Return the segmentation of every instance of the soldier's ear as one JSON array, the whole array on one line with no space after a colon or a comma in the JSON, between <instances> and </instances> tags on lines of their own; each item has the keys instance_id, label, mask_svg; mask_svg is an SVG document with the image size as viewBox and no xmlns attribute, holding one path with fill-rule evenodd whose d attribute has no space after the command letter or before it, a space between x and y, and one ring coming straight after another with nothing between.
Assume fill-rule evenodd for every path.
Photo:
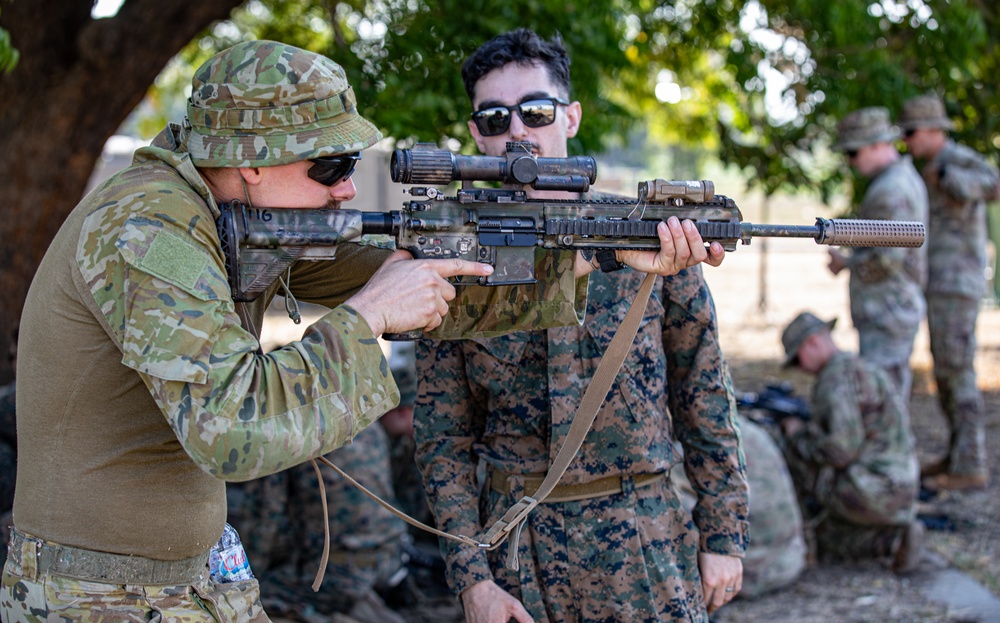
<instances>
[{"instance_id":1,"label":"soldier's ear","mask_svg":"<svg viewBox=\"0 0 1000 623\"><path fill-rule=\"evenodd\" d=\"M242 167L237 170L247 184L256 185L260 184L263 178L263 173L262 168L256 167Z\"/></svg>"},{"instance_id":2,"label":"soldier's ear","mask_svg":"<svg viewBox=\"0 0 1000 623\"><path fill-rule=\"evenodd\" d=\"M582 107L578 101L574 101L567 105L565 112L567 118L566 131L566 137L571 138L575 137L578 131L582 117Z\"/></svg>"}]
</instances>

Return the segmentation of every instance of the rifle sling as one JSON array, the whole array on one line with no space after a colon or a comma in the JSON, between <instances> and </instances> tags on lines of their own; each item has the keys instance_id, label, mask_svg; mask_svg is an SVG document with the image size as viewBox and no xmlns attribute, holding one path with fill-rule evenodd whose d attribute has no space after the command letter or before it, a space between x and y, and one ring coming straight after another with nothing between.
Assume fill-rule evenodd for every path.
<instances>
[{"instance_id":1,"label":"rifle sling","mask_svg":"<svg viewBox=\"0 0 1000 623\"><path fill-rule=\"evenodd\" d=\"M594 375L585 392L566 437L534 497L524 496L507 511L485 534L481 541L464 535L454 535L424 524L396 508L362 485L322 455L313 460L320 486L323 503L325 539L323 556L312 589L318 591L324 575L329 553L329 525L325 493L322 478L317 461L322 462L384 508L410 525L438 536L456 541L488 551L496 549L513 533L508 546L507 567L515 571L519 569L517 553L519 537L528 513L545 499L559 483L586 437L632 345L654 285L655 274L647 274L635 298L602 358Z\"/></svg>"}]
</instances>

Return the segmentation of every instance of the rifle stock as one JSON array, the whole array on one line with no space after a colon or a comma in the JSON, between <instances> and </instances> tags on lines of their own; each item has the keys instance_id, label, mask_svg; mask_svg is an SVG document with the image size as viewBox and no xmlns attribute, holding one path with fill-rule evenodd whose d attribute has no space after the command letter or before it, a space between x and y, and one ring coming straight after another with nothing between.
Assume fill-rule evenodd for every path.
<instances>
[{"instance_id":1,"label":"rifle stock","mask_svg":"<svg viewBox=\"0 0 1000 623\"><path fill-rule=\"evenodd\" d=\"M652 180L638 184L638 198L625 200L529 199L525 188L585 192L597 176L593 158L535 158L525 143L508 143L506 157L464 156L419 144L413 150L396 150L389 165L393 182L444 184L462 179L462 187L451 197L435 188L417 186L408 190L414 199L405 203L403 209L384 213L349 210L275 209L250 208L237 201L222 205L218 227L235 301L253 301L296 260L334 259L337 245L370 234L385 234L395 238L397 246L411 252L417 258L447 259L456 258L489 263L496 269L490 277L457 277L456 284L507 285L534 283L534 249L660 249L656 225L672 216L693 221L706 244L717 240L728 252L756 237L805 237L825 245L919 247L924 243L925 226L920 222L817 218L813 225L774 225L746 223L732 198L715 194L713 182ZM502 182L501 188L473 188L473 180Z\"/></svg>"}]
</instances>

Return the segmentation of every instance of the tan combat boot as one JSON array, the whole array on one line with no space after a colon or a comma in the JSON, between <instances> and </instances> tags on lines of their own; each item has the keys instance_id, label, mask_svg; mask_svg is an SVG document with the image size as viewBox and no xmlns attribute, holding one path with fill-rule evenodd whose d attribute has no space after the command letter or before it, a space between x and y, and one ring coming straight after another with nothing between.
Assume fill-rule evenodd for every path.
<instances>
[{"instance_id":1,"label":"tan combat boot","mask_svg":"<svg viewBox=\"0 0 1000 623\"><path fill-rule=\"evenodd\" d=\"M948 490L979 490L988 487L988 478L986 474L957 474L943 473L931 477L925 478L922 483L923 487L929 490L935 491Z\"/></svg>"}]
</instances>

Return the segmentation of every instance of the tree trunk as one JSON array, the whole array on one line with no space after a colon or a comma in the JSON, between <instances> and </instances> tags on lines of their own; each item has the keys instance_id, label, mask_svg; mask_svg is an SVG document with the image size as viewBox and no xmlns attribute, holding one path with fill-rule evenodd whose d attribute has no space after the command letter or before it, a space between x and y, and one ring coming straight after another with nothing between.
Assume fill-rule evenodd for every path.
<instances>
[{"instance_id":1,"label":"tree trunk","mask_svg":"<svg viewBox=\"0 0 1000 623\"><path fill-rule=\"evenodd\" d=\"M44 253L66 216L81 198L91 172L107 140L142 99L148 87L172 56L215 20L224 19L241 0L127 0L114 18L95 20L90 17L92 2L73 0L37 0L33 2L0 0L0 24L10 32L13 44L21 53L21 61L11 74L0 74L0 146L0 201L6 216L0 223L0 353L6 353L14 337L29 284ZM14 376L5 356L0 363L0 384Z\"/></svg>"}]
</instances>

